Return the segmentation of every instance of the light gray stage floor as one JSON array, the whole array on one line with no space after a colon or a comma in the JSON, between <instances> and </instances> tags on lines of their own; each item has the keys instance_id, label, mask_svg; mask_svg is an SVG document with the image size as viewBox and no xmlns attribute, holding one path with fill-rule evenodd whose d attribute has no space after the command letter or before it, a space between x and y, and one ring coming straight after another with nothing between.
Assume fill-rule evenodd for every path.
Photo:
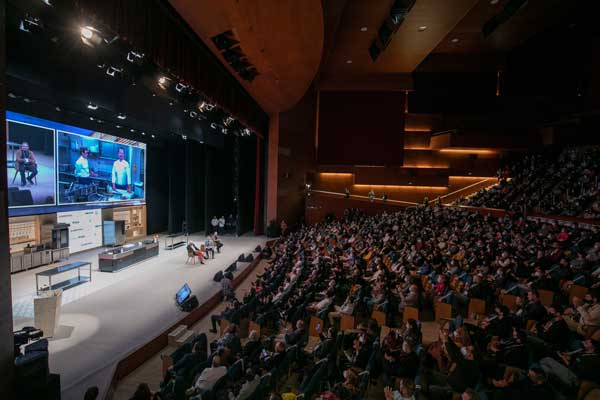
<instances>
[{"instance_id":1,"label":"light gray stage floor","mask_svg":"<svg viewBox=\"0 0 600 400\"><path fill-rule=\"evenodd\" d=\"M247 236L237 237L224 235L222 239L225 245L222 251L204 265L198 264L186 264L187 254L185 246L172 250L165 250L162 240L159 256L140 263L116 273L103 273L98 270L97 249L72 256L69 261L82 260L92 261L93 281L65 291L59 329L54 338L50 339L50 371L61 374L62 400L81 400L87 387L97 385L104 397L118 361L147 342L186 315L177 309L174 303L174 293L187 282L201 304L221 289L219 284L212 280L215 273L225 268L237 259L239 254L252 252L256 245L263 245L267 238L260 236ZM33 324L33 301L35 289L35 273L44 269L40 268L13 275L12 280L14 329ZM203 241L203 235L191 235L190 240L197 242ZM240 263L236 275L249 264Z\"/></svg>"}]
</instances>

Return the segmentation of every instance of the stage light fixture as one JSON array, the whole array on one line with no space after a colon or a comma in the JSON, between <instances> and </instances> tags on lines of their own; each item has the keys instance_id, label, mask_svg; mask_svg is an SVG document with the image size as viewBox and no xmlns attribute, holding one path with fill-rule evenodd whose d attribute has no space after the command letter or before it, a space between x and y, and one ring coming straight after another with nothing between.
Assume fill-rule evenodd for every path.
<instances>
[{"instance_id":1,"label":"stage light fixture","mask_svg":"<svg viewBox=\"0 0 600 400\"><path fill-rule=\"evenodd\" d=\"M147 134L145 132L141 132L142 136L145 136Z\"/></svg>"},{"instance_id":2,"label":"stage light fixture","mask_svg":"<svg viewBox=\"0 0 600 400\"><path fill-rule=\"evenodd\" d=\"M233 117L229 116L228 116L223 119L223 123L226 127L232 124L235 120Z\"/></svg>"},{"instance_id":3,"label":"stage light fixture","mask_svg":"<svg viewBox=\"0 0 600 400\"><path fill-rule=\"evenodd\" d=\"M49 6L53 6L53 5L50 0L42 0L43 3Z\"/></svg>"},{"instance_id":4,"label":"stage light fixture","mask_svg":"<svg viewBox=\"0 0 600 400\"><path fill-rule=\"evenodd\" d=\"M144 54L133 51L129 51L126 58L128 62L140 64L142 61L144 57Z\"/></svg>"},{"instance_id":5,"label":"stage light fixture","mask_svg":"<svg viewBox=\"0 0 600 400\"><path fill-rule=\"evenodd\" d=\"M155 135L153 134L150 136L153 138L155 138Z\"/></svg>"},{"instance_id":6,"label":"stage light fixture","mask_svg":"<svg viewBox=\"0 0 600 400\"><path fill-rule=\"evenodd\" d=\"M215 124L214 122L210 124L210 126L211 128L216 130L217 128L216 122Z\"/></svg>"},{"instance_id":7,"label":"stage light fixture","mask_svg":"<svg viewBox=\"0 0 600 400\"><path fill-rule=\"evenodd\" d=\"M182 94L183 93L187 90L189 86L178 82L175 87L175 89L178 93Z\"/></svg>"},{"instance_id":8,"label":"stage light fixture","mask_svg":"<svg viewBox=\"0 0 600 400\"><path fill-rule=\"evenodd\" d=\"M161 76L158 80L158 85L161 89L165 90L169 87L171 83L171 79L165 76Z\"/></svg>"},{"instance_id":9,"label":"stage light fixture","mask_svg":"<svg viewBox=\"0 0 600 400\"><path fill-rule=\"evenodd\" d=\"M130 131L132 133L136 132L135 131L135 129L131 128Z\"/></svg>"},{"instance_id":10,"label":"stage light fixture","mask_svg":"<svg viewBox=\"0 0 600 400\"><path fill-rule=\"evenodd\" d=\"M90 47L94 47L101 44L103 40L98 30L91 26L85 26L80 28L80 35L82 42L86 45Z\"/></svg>"},{"instance_id":11,"label":"stage light fixture","mask_svg":"<svg viewBox=\"0 0 600 400\"><path fill-rule=\"evenodd\" d=\"M56 105L55 110L59 112L62 111L61 107L59 106L57 106Z\"/></svg>"},{"instance_id":12,"label":"stage light fixture","mask_svg":"<svg viewBox=\"0 0 600 400\"><path fill-rule=\"evenodd\" d=\"M122 128L122 126L120 125L116 125L117 130L118 129Z\"/></svg>"},{"instance_id":13,"label":"stage light fixture","mask_svg":"<svg viewBox=\"0 0 600 400\"><path fill-rule=\"evenodd\" d=\"M20 21L19 28L20 30L27 33L31 33L32 30L35 31L41 30L42 26L41 22L39 18L33 17L27 15Z\"/></svg>"},{"instance_id":14,"label":"stage light fixture","mask_svg":"<svg viewBox=\"0 0 600 400\"><path fill-rule=\"evenodd\" d=\"M169 106L173 106L174 104L171 100L169 103Z\"/></svg>"},{"instance_id":15,"label":"stage light fixture","mask_svg":"<svg viewBox=\"0 0 600 400\"><path fill-rule=\"evenodd\" d=\"M30 103L32 102L31 99L30 99L26 97L22 99L24 100L23 101L26 103Z\"/></svg>"},{"instance_id":16,"label":"stage light fixture","mask_svg":"<svg viewBox=\"0 0 600 400\"><path fill-rule=\"evenodd\" d=\"M92 121L94 121L94 117L90 116L89 119Z\"/></svg>"},{"instance_id":17,"label":"stage light fixture","mask_svg":"<svg viewBox=\"0 0 600 400\"><path fill-rule=\"evenodd\" d=\"M198 106L199 111L201 112L212 111L214 107L214 105L209 103L205 101L202 101Z\"/></svg>"},{"instance_id":18,"label":"stage light fixture","mask_svg":"<svg viewBox=\"0 0 600 400\"><path fill-rule=\"evenodd\" d=\"M189 116L192 118L196 118L198 114L196 114L198 113L194 111L190 111Z\"/></svg>"},{"instance_id":19,"label":"stage light fixture","mask_svg":"<svg viewBox=\"0 0 600 400\"><path fill-rule=\"evenodd\" d=\"M98 105L94 104L90 102L89 104L88 102L87 108L91 110L96 110L98 109Z\"/></svg>"},{"instance_id":20,"label":"stage light fixture","mask_svg":"<svg viewBox=\"0 0 600 400\"><path fill-rule=\"evenodd\" d=\"M250 134L251 134L249 129L248 128L244 128L243 130L242 128L242 134L246 136L250 136Z\"/></svg>"},{"instance_id":21,"label":"stage light fixture","mask_svg":"<svg viewBox=\"0 0 600 400\"><path fill-rule=\"evenodd\" d=\"M223 134L227 135L228 133L228 129L226 128L222 128L221 130Z\"/></svg>"},{"instance_id":22,"label":"stage light fixture","mask_svg":"<svg viewBox=\"0 0 600 400\"><path fill-rule=\"evenodd\" d=\"M187 136L186 135L182 135L182 139L185 140L187 140Z\"/></svg>"},{"instance_id":23,"label":"stage light fixture","mask_svg":"<svg viewBox=\"0 0 600 400\"><path fill-rule=\"evenodd\" d=\"M119 74L123 72L123 69L112 66L111 66L107 68L106 73L108 75L112 77L116 77L115 76L118 72Z\"/></svg>"},{"instance_id":24,"label":"stage light fixture","mask_svg":"<svg viewBox=\"0 0 600 400\"><path fill-rule=\"evenodd\" d=\"M117 116L118 119L120 120L124 120L128 117L125 114L119 113Z\"/></svg>"},{"instance_id":25,"label":"stage light fixture","mask_svg":"<svg viewBox=\"0 0 600 400\"><path fill-rule=\"evenodd\" d=\"M14 99L18 98L14 93L10 92L6 95L10 98Z\"/></svg>"}]
</instances>

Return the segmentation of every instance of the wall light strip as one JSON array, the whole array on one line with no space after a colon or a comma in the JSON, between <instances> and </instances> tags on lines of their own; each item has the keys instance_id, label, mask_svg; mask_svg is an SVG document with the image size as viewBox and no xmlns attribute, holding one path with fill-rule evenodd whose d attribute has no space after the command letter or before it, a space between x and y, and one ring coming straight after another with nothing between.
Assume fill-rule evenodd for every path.
<instances>
[{"instance_id":1,"label":"wall light strip","mask_svg":"<svg viewBox=\"0 0 600 400\"><path fill-rule=\"evenodd\" d=\"M469 154L497 154L498 152L494 150L482 149L454 149L448 148L446 149L442 149L438 151L441 152L450 153Z\"/></svg>"},{"instance_id":2,"label":"wall light strip","mask_svg":"<svg viewBox=\"0 0 600 400\"><path fill-rule=\"evenodd\" d=\"M327 177L351 177L355 174L351 173L341 173L325 172L322 172L318 173L322 176Z\"/></svg>"},{"instance_id":3,"label":"wall light strip","mask_svg":"<svg viewBox=\"0 0 600 400\"><path fill-rule=\"evenodd\" d=\"M397 200L389 199L385 202L380 198L375 198L374 202L382 203L386 203L399 204L415 206L420 204L419 203ZM344 197L347 195L344 193L334 192L319 190L313 190L312 193L318 193L338 196ZM370 200L368 196L356 195L350 194L350 198Z\"/></svg>"},{"instance_id":4,"label":"wall light strip","mask_svg":"<svg viewBox=\"0 0 600 400\"><path fill-rule=\"evenodd\" d=\"M482 184L491 179L496 179L494 178L488 178L480 181L476 182L475 183L459 189L440 197L440 199L443 199L460 192L463 191L467 190L476 186Z\"/></svg>"},{"instance_id":5,"label":"wall light strip","mask_svg":"<svg viewBox=\"0 0 600 400\"><path fill-rule=\"evenodd\" d=\"M444 191L449 189L444 186L429 186L407 185L383 185L373 184L375 185L367 184L355 184L352 186L359 188L372 188L387 189L385 188L394 189L403 189L426 190L440 190Z\"/></svg>"}]
</instances>

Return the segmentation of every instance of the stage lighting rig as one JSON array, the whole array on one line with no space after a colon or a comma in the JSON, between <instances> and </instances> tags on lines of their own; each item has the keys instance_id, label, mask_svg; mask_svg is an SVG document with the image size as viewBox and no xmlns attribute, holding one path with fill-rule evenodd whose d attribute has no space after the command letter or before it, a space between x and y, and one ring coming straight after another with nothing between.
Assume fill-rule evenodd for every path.
<instances>
[{"instance_id":1,"label":"stage lighting rig","mask_svg":"<svg viewBox=\"0 0 600 400\"><path fill-rule=\"evenodd\" d=\"M145 54L134 51L129 51L126 58L128 62L138 65L142 65L144 56L144 55Z\"/></svg>"},{"instance_id":2,"label":"stage lighting rig","mask_svg":"<svg viewBox=\"0 0 600 400\"><path fill-rule=\"evenodd\" d=\"M227 127L228 127L236 120L233 117L229 116L228 116L223 119L223 124Z\"/></svg>"},{"instance_id":3,"label":"stage lighting rig","mask_svg":"<svg viewBox=\"0 0 600 400\"><path fill-rule=\"evenodd\" d=\"M99 31L95 28L91 26L84 26L80 28L80 35L82 42L86 45L90 47L94 47L98 46L104 42L104 40Z\"/></svg>"},{"instance_id":4,"label":"stage lighting rig","mask_svg":"<svg viewBox=\"0 0 600 400\"><path fill-rule=\"evenodd\" d=\"M27 33L38 32L43 31L43 25L40 19L36 17L31 16L27 13L24 18L20 21L19 28L22 31Z\"/></svg>"},{"instance_id":5,"label":"stage lighting rig","mask_svg":"<svg viewBox=\"0 0 600 400\"><path fill-rule=\"evenodd\" d=\"M202 101L198 106L199 111L201 112L205 112L212 111L215 106L205 101Z\"/></svg>"},{"instance_id":6,"label":"stage lighting rig","mask_svg":"<svg viewBox=\"0 0 600 400\"><path fill-rule=\"evenodd\" d=\"M171 79L165 76L161 76L158 80L158 85L161 89L166 90L168 89L172 82Z\"/></svg>"}]
</instances>

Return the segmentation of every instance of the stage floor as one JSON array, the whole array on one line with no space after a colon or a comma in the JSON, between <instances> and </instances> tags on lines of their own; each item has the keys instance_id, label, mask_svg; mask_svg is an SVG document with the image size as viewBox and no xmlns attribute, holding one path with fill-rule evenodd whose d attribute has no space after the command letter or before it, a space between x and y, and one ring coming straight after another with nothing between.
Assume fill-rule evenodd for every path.
<instances>
[{"instance_id":1,"label":"stage floor","mask_svg":"<svg viewBox=\"0 0 600 400\"><path fill-rule=\"evenodd\" d=\"M187 254L185 246L166 251L162 240L159 256L147 260L115 273L99 272L97 254L103 249L96 249L76 254L70 257L69 261L92 261L92 281L63 292L63 302L59 329L49 343L51 372L61 374L62 400L81 399L87 387L95 385L99 387L102 395L106 393L115 367L123 357L147 342L186 315L177 309L174 303L174 293L187 282L201 304L221 289L219 284L212 280L214 274L230 265L242 253L251 253L257 244L264 245L266 238L262 236L243 236L239 237L223 235L224 249L204 264L186 264ZM52 267L47 266L12 275L13 321L15 330L33 324L33 300L35 296L35 273ZM189 239L197 243L204 240L204 235L191 235ZM250 264L241 263L236 275Z\"/></svg>"}]
</instances>

